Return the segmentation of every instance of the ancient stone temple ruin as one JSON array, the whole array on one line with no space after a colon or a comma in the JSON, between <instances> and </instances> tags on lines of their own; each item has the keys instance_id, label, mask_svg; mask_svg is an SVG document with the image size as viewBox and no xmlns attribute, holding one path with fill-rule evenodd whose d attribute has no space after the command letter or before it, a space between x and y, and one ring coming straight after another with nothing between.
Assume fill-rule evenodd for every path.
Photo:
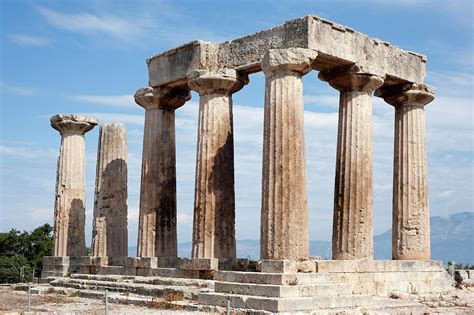
<instances>
[{"instance_id":1,"label":"ancient stone temple ruin","mask_svg":"<svg viewBox=\"0 0 474 315\"><path fill-rule=\"evenodd\" d=\"M385 297L396 292L423 294L450 290L451 282L440 261L431 261L430 246L425 117L424 107L434 99L434 88L425 84L426 56L403 50L384 41L369 37L352 29L315 16L306 16L263 31L223 43L195 41L148 58L149 86L141 88L135 94L136 103L145 109L137 257L127 257L126 183L127 161L124 129L116 125L101 126L99 145L92 256L84 256L84 133L98 123L94 119L71 115L54 116L50 122L62 135L61 155L59 163L55 218L55 257L46 257L43 277L59 277L51 283L62 287L75 282L85 286L112 278L119 282L126 277L137 287L115 286L143 296L160 296L159 289L151 284L172 283L187 286L185 296L200 305L225 306L230 300L234 308L261 310L273 312L340 309L370 306L375 300L374 296ZM321 260L309 255L308 212L304 126L303 75L316 75L340 93L335 179L332 245L332 260ZM236 258L234 164L232 95L249 84L248 75L261 71L265 74L261 220L260 225L260 261ZM392 261L373 261L372 97L382 98L395 109L394 142ZM175 112L191 98L190 90L199 93L199 107L192 247L191 258L177 257L177 222Z\"/></svg>"}]
</instances>

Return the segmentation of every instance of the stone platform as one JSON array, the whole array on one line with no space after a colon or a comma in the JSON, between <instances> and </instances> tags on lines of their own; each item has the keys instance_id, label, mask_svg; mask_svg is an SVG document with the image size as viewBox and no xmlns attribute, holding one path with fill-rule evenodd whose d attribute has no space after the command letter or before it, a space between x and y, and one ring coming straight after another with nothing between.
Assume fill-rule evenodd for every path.
<instances>
[{"instance_id":1,"label":"stone platform","mask_svg":"<svg viewBox=\"0 0 474 315\"><path fill-rule=\"evenodd\" d=\"M386 298L396 295L407 295L442 294L453 289L453 280L444 269L440 261L382 261L372 260L360 261L310 260L297 262L288 260L263 260L259 262L244 260L229 261L218 263L218 259L152 258L122 257L118 258L80 257L46 257L42 277L57 277L51 284L56 287L62 286L79 289L89 289L90 287L107 288L112 291L138 292L146 296L160 295L169 282L169 290L175 290L176 281L197 281L191 291L181 290L185 296L201 305L226 307L229 300L233 308L271 312L282 312L351 309L370 306L379 302L378 298ZM122 285L114 277L131 278Z\"/></svg>"}]
</instances>

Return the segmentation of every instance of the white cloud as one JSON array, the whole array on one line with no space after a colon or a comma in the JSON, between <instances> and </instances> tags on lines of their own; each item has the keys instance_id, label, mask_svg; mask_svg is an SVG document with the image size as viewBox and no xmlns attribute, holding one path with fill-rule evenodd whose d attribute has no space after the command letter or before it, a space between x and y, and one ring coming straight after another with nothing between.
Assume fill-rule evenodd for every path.
<instances>
[{"instance_id":1,"label":"white cloud","mask_svg":"<svg viewBox=\"0 0 474 315\"><path fill-rule=\"evenodd\" d=\"M12 147L8 146L0 145L0 155L8 156L16 158L27 159L34 158L32 157L39 158L50 158L57 157L58 153L57 150L49 149L38 148L22 147Z\"/></svg>"},{"instance_id":2,"label":"white cloud","mask_svg":"<svg viewBox=\"0 0 474 315\"><path fill-rule=\"evenodd\" d=\"M133 95L111 95L107 96L99 95L70 95L69 98L74 101L80 102L91 103L95 104L108 106L113 107L121 107L125 108L127 107L132 108L136 108L138 105L135 103Z\"/></svg>"},{"instance_id":3,"label":"white cloud","mask_svg":"<svg viewBox=\"0 0 474 315\"><path fill-rule=\"evenodd\" d=\"M144 115L129 114L109 113L94 112L90 113L80 113L80 115L91 116L95 117L99 119L100 124L107 123L112 123L117 122L126 124L137 125L144 125Z\"/></svg>"},{"instance_id":4,"label":"white cloud","mask_svg":"<svg viewBox=\"0 0 474 315\"><path fill-rule=\"evenodd\" d=\"M313 105L335 109L337 109L339 105L339 97L336 95L304 95L304 101L306 105Z\"/></svg>"},{"instance_id":5,"label":"white cloud","mask_svg":"<svg viewBox=\"0 0 474 315\"><path fill-rule=\"evenodd\" d=\"M26 96L37 95L38 93L38 89L29 87L11 85L3 82L0 82L0 87L2 91L8 92L17 95Z\"/></svg>"},{"instance_id":6,"label":"white cloud","mask_svg":"<svg viewBox=\"0 0 474 315\"><path fill-rule=\"evenodd\" d=\"M48 38L44 37L31 35L21 34L9 34L8 37L9 40L14 43L21 46L43 46L47 45L51 42Z\"/></svg>"},{"instance_id":7,"label":"white cloud","mask_svg":"<svg viewBox=\"0 0 474 315\"><path fill-rule=\"evenodd\" d=\"M121 17L109 15L105 15L101 16L89 13L81 13L69 14L57 11L44 7L37 7L38 11L51 25L64 30L86 34L104 34L121 39L129 39L139 33L139 27L135 24Z\"/></svg>"}]
</instances>

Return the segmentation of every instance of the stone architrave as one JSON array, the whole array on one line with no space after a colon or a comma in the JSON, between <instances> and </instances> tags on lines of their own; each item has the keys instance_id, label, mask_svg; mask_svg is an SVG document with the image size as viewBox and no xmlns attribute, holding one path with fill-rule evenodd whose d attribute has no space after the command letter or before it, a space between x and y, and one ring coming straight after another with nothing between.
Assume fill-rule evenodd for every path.
<instances>
[{"instance_id":1,"label":"stone architrave","mask_svg":"<svg viewBox=\"0 0 474 315\"><path fill-rule=\"evenodd\" d=\"M142 164L138 242L137 247L137 257L177 257L177 252L176 167L175 126L175 110L183 105L191 98L189 90L185 89L175 89L164 86L156 88L147 87L138 90L135 95L136 103L145 109L145 119Z\"/></svg>"},{"instance_id":2,"label":"stone architrave","mask_svg":"<svg viewBox=\"0 0 474 315\"><path fill-rule=\"evenodd\" d=\"M188 86L200 94L198 128L195 193L194 208L192 258L236 258L235 229L234 162L232 99L232 94L242 88L248 81L246 77L240 77L236 71L231 69L221 69L213 71L201 70L192 71L188 76Z\"/></svg>"},{"instance_id":3,"label":"stone architrave","mask_svg":"<svg viewBox=\"0 0 474 315\"><path fill-rule=\"evenodd\" d=\"M402 84L378 89L375 96L383 97L386 102L395 107L395 124L393 186L392 257L397 260L430 260L430 230L428 192L428 178L426 144L425 114L424 107L434 99L434 88L423 84Z\"/></svg>"},{"instance_id":4,"label":"stone architrave","mask_svg":"<svg viewBox=\"0 0 474 315\"><path fill-rule=\"evenodd\" d=\"M373 69L356 65L345 66L319 73L319 79L328 82L331 86L340 91L339 115L337 145L333 224L332 247L332 258L338 260L367 259L373 259L373 195L372 150L372 92L384 83L385 75Z\"/></svg>"},{"instance_id":5,"label":"stone architrave","mask_svg":"<svg viewBox=\"0 0 474 315\"><path fill-rule=\"evenodd\" d=\"M296 48L288 49L271 49L264 56L261 62L261 66L265 76L264 132L262 186L261 232L260 259L289 259L296 260L308 258L309 252L306 175L305 147L304 136L304 112L302 76L310 71L313 62L317 56L317 52L308 49Z\"/></svg>"},{"instance_id":6,"label":"stone architrave","mask_svg":"<svg viewBox=\"0 0 474 315\"><path fill-rule=\"evenodd\" d=\"M84 134L94 128L98 123L97 119L78 115L68 114L58 114L50 118L51 126L61 133L61 144L57 167L56 193L55 204L54 227L54 256L83 256L85 253L85 141Z\"/></svg>"},{"instance_id":7,"label":"stone architrave","mask_svg":"<svg viewBox=\"0 0 474 315\"><path fill-rule=\"evenodd\" d=\"M127 202L127 174L128 166L126 132L123 124L113 123L100 126L98 150L96 176L96 186L94 208L92 240L92 256L111 257L124 257L128 256Z\"/></svg>"}]
</instances>

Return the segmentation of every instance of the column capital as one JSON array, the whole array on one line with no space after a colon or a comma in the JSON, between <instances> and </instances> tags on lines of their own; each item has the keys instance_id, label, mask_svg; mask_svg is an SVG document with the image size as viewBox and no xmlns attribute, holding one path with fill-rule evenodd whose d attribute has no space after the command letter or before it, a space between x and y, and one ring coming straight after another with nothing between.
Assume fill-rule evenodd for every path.
<instances>
[{"instance_id":1,"label":"column capital","mask_svg":"<svg viewBox=\"0 0 474 315\"><path fill-rule=\"evenodd\" d=\"M89 117L80 115L70 114L58 114L51 117L50 120L51 126L55 129L60 132L61 135L66 134L84 134L89 131L93 129L98 123L98 119L94 117Z\"/></svg>"},{"instance_id":2,"label":"column capital","mask_svg":"<svg viewBox=\"0 0 474 315\"><path fill-rule=\"evenodd\" d=\"M249 82L247 75L240 75L235 69L227 69L207 70L201 69L192 71L187 75L188 79L188 87L202 95L217 93L222 93L226 95L229 95L238 91Z\"/></svg>"},{"instance_id":3,"label":"column capital","mask_svg":"<svg viewBox=\"0 0 474 315\"><path fill-rule=\"evenodd\" d=\"M401 84L384 87L382 87L376 90L375 95L382 98L389 104L393 106L424 106L428 104L434 100L435 94L435 88L432 86L419 83L404 83L406 84Z\"/></svg>"},{"instance_id":4,"label":"column capital","mask_svg":"<svg viewBox=\"0 0 474 315\"><path fill-rule=\"evenodd\" d=\"M175 88L167 86L160 86L155 88L151 87L147 87L141 88L137 90L134 96L136 103L147 110L150 109L162 109L175 110L183 105L192 98L189 90L185 88Z\"/></svg>"},{"instance_id":5,"label":"column capital","mask_svg":"<svg viewBox=\"0 0 474 315\"><path fill-rule=\"evenodd\" d=\"M376 69L366 66L355 64L344 66L320 72L318 76L322 81L326 81L334 88L342 92L357 91L366 91L370 92L377 89L384 83L385 77L384 73Z\"/></svg>"},{"instance_id":6,"label":"column capital","mask_svg":"<svg viewBox=\"0 0 474 315\"><path fill-rule=\"evenodd\" d=\"M311 67L318 54L316 51L310 49L298 48L288 48L286 49L271 49L266 52L262 59L261 64L262 69L265 74L272 73L277 73L281 72L286 73L296 72L302 75L306 74L311 71L312 67Z\"/></svg>"}]
</instances>

